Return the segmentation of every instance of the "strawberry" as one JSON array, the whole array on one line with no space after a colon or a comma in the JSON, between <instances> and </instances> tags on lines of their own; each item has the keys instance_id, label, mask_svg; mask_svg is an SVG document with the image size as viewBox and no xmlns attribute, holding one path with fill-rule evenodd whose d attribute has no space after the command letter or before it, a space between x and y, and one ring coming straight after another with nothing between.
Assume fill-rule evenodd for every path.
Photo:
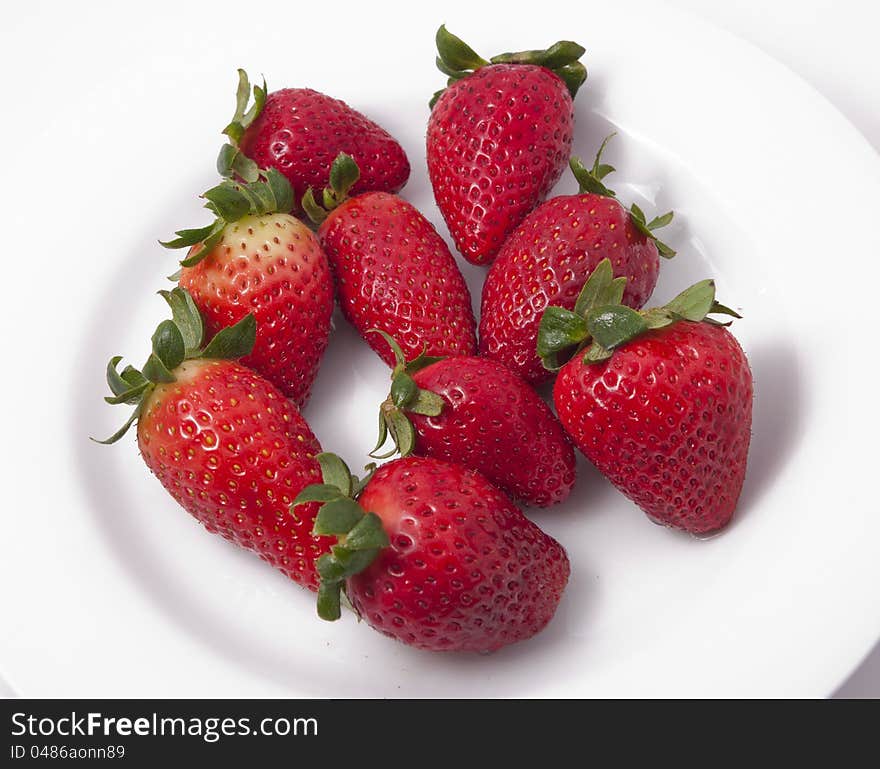
<instances>
[{"instance_id":1,"label":"strawberry","mask_svg":"<svg viewBox=\"0 0 880 769\"><path fill-rule=\"evenodd\" d=\"M118 372L119 357L111 358L106 377L114 396L105 399L110 403L135 405L134 412L123 427L103 443L116 443L137 420L137 442L145 463L175 500L209 530L255 553L301 585L317 590L316 557L326 552L330 541L311 534L316 505L298 506L296 517L289 514L289 505L303 488L320 480L319 443L294 404L265 378L232 360L246 354L254 344L257 322L252 314L216 334L206 346L202 346L203 322L191 297L179 287L162 294L173 310L173 320L162 321L153 336L152 353L141 371L129 366Z\"/></svg>"},{"instance_id":2,"label":"strawberry","mask_svg":"<svg viewBox=\"0 0 880 769\"><path fill-rule=\"evenodd\" d=\"M571 571L564 548L543 532L478 472L430 458L410 457L389 462L380 467L357 494L358 484L350 479L340 459L331 475L325 470L324 483L306 488L293 504L319 502L323 504L315 520L315 534L338 537L339 543L317 561L322 581L318 596L318 612L325 619L339 619L342 586L355 612L376 630L412 646L429 651L468 651L487 652L534 635L545 627L555 612Z\"/></svg>"},{"instance_id":3,"label":"strawberry","mask_svg":"<svg viewBox=\"0 0 880 769\"><path fill-rule=\"evenodd\" d=\"M380 409L380 434L374 457L390 433L400 454L432 457L480 471L490 482L525 504L542 507L563 501L568 497L575 480L575 458L571 443L552 411L530 386L501 364L472 356L456 356L438 359L422 355L407 363L402 350L392 338L384 335L396 356L390 395Z\"/></svg>"},{"instance_id":4,"label":"strawberry","mask_svg":"<svg viewBox=\"0 0 880 769\"><path fill-rule=\"evenodd\" d=\"M473 264L490 264L507 237L546 195L559 178L570 153L573 129L573 97L586 78L586 69L577 61L585 50L575 43L562 41L545 50L503 54L486 61L442 26L437 32L438 68L449 76L448 87L434 95L427 133L427 162L435 199L460 253Z\"/></svg>"},{"instance_id":5,"label":"strawberry","mask_svg":"<svg viewBox=\"0 0 880 769\"><path fill-rule=\"evenodd\" d=\"M290 181L298 202L308 188L322 189L328 184L331 163L341 151L351 155L361 168L361 175L353 189L354 193L373 191L396 192L404 186L411 170L406 154L398 142L381 127L341 101L311 89L289 88L267 93L266 84L253 87L254 103L248 110L250 85L246 73L240 69L236 111L231 123L222 131L230 138L218 157L218 169L224 177L236 172L247 180L255 167L276 169Z\"/></svg>"},{"instance_id":6,"label":"strawberry","mask_svg":"<svg viewBox=\"0 0 880 769\"><path fill-rule=\"evenodd\" d=\"M647 223L642 211L634 204L629 212L616 199L615 193L603 184L604 177L615 169L600 161L607 137L596 156L592 169L586 169L578 158L572 158L570 165L580 185L580 194L554 197L536 208L508 238L490 269L483 287L480 323L480 353L503 363L534 385L551 377L535 352L539 323L545 307L553 305L572 310L581 287L600 261L610 258L614 275L627 278L622 304L638 309L646 303L656 284L659 268L659 255L670 258L675 252L657 239L654 230L670 222L673 216L671 211Z\"/></svg>"},{"instance_id":7,"label":"strawberry","mask_svg":"<svg viewBox=\"0 0 880 769\"><path fill-rule=\"evenodd\" d=\"M375 328L386 332L397 339L410 358L426 351L430 356L476 354L476 326L467 285L448 247L428 219L402 198L388 193L377 192L347 197L358 176L358 167L348 155L341 154L334 162L330 178L331 186L323 191L323 207L319 206L311 189L303 197L303 206L314 222L320 222L318 237L330 261L342 313L389 366L395 366L395 354L381 336L367 333Z\"/></svg>"},{"instance_id":8,"label":"strawberry","mask_svg":"<svg viewBox=\"0 0 880 769\"><path fill-rule=\"evenodd\" d=\"M553 390L558 417L584 455L655 522L699 535L716 532L730 522L743 485L750 439L753 385L749 364L739 344L723 325L707 316L714 312L740 317L715 301L715 286L711 279L695 284L664 306L640 312L620 304L624 279L612 280L611 264L605 259L586 283L575 312L551 306L544 314L537 344L548 367L557 368L561 356L570 345L590 345L577 353L561 368Z\"/></svg>"},{"instance_id":9,"label":"strawberry","mask_svg":"<svg viewBox=\"0 0 880 769\"><path fill-rule=\"evenodd\" d=\"M328 261L315 235L304 223L286 213L292 208L293 194L287 180L272 168L250 183L227 180L204 193L208 207L217 217L214 223L200 229L179 231L175 240L162 244L170 248L191 247L179 274L179 285L188 291L203 316L209 336L253 313L257 323L257 336L253 351L240 362L259 372L301 407L306 404L329 338L333 300L333 286Z\"/></svg>"}]
</instances>

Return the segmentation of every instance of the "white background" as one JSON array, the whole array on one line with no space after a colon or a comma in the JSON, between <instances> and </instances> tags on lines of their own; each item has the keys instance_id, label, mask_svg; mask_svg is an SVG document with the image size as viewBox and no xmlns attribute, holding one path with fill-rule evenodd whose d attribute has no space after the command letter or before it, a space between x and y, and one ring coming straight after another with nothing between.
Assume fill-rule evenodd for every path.
<instances>
[{"instance_id":1,"label":"white background","mask_svg":"<svg viewBox=\"0 0 880 769\"><path fill-rule=\"evenodd\" d=\"M126 197L133 211L148 210L155 204L138 187L138 179L152 169L138 167L139 147L131 146L129 157L104 158L96 141L89 142L89 126L108 122L124 127L137 98L137 76L174 80L176 74L170 63L157 58L153 73L132 73L132 88L108 95L100 104L94 96L94 85L100 76L100 66L127 67L124 30L151 13L151 6L129 11L136 6L84 4L78 11L90 28L81 45L101 48L103 59L94 50L78 52L76 39L54 47L39 32L38 17L48 30L64 3L23 4L5 18L0 34L0 52L13 48L6 36L28 29L31 60L17 62L3 58L5 78L14 82L12 101L7 88L0 125L11 168L45 175L45 199L18 200L17 205L47 210L43 228L31 232L34 254L50 253L57 262L56 278L76 268L64 261L64 239L69 236L92 238L98 253L111 260L113 243L102 236L106 223L100 219L112 198ZM671 0L675 4L750 41L809 82L861 130L876 149L880 149L880 69L875 40L880 17L876 4L853 0L784 2ZM107 200L77 200L76 174L99 174L104 162L131 163L131 179L128 189L106 189ZM843 696L880 696L880 650L876 650L840 690ZM40 393L51 380L62 397L68 379L80 372L53 370L53 349L45 349L18 375L38 381ZM834 146L817 147L815 177L819 188L826 183L827 195L847 195L834 187ZM33 115L51 115L55 88L81 95L84 109L53 115L50 122L34 123ZM41 275L31 277L27 271L38 260L6 253L6 280L33 280L39 297ZM52 232L52 209L92 210L80 219L80 232ZM186 133L186 125L169 126L177 115L155 115L156 135L171 141L175 131ZM10 437L0 447L0 465L7 471L23 460ZM41 138L33 156L23 157L14 138L21 131ZM260 13L256 4L230 22L229 45L234 48L238 24L248 25L248 14ZM38 78L39 88L28 89L29 70L55 68L56 78ZM64 305L47 307L35 305L35 311L54 313L61 325L66 314ZM169 24L168 37L180 36L180 45L199 44ZM307 29L291 29L290 50L294 54L298 35L308 35ZM376 23L393 24L397 20L383 17L380 4L376 3ZM344 3L335 3L332 11L345 24ZM345 56L328 41L328 59ZM38 542L6 542L7 547L36 547ZM134 213L131 228L139 233L145 228ZM65 143L71 134L87 140L74 146ZM7 509L5 515L28 515L33 510ZM645 88L663 86L652 83L651 72L645 72ZM4 184L14 186L17 176L10 172ZM67 513L62 500L56 500L59 515ZM28 24L16 25L14 16L30 20ZM15 223L15 210L8 210L8 221ZM37 452L23 461L40 462ZM65 329L59 327L57 339L65 339ZM519 9L526 19L531 4ZM33 405L38 425L40 403ZM34 142L22 142L33 153ZM27 328L26 317L16 329ZM17 360L6 350L7 360Z\"/></svg>"}]
</instances>

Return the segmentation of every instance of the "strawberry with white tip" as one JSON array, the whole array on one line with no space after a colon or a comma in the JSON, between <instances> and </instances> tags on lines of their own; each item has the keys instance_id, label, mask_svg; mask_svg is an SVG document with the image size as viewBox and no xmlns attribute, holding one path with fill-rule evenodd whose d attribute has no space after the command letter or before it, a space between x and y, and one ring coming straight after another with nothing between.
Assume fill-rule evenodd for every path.
<instances>
[{"instance_id":1,"label":"strawberry with white tip","mask_svg":"<svg viewBox=\"0 0 880 769\"><path fill-rule=\"evenodd\" d=\"M203 194L208 209L217 217L205 228L177 231L175 240L162 244L169 248L189 248L179 274L179 286L188 291L203 316L208 336L252 313L258 326L253 350L241 362L259 372L302 407L307 401L329 338L333 305L333 283L327 258L316 237L304 223L289 214L295 197L287 180L276 170L247 169L250 181L225 180Z\"/></svg>"}]
</instances>

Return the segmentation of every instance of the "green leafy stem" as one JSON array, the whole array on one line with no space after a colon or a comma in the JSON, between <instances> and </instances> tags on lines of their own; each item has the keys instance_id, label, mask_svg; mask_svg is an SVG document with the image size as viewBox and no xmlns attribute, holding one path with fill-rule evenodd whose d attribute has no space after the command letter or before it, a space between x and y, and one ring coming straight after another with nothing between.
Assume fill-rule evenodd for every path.
<instances>
[{"instance_id":1,"label":"green leafy stem","mask_svg":"<svg viewBox=\"0 0 880 769\"><path fill-rule=\"evenodd\" d=\"M251 87L247 73L242 69L238 69L239 80L236 95L236 108L233 118L221 132L229 138L229 142L222 147L217 160L217 169L221 176L228 178L236 176L246 182L254 182L258 180L260 170L256 163L242 153L239 144L245 132L259 116L264 108L267 96L267 89L265 77L261 86L253 85L254 104L250 106Z\"/></svg>"},{"instance_id":2,"label":"green leafy stem","mask_svg":"<svg viewBox=\"0 0 880 769\"><path fill-rule=\"evenodd\" d=\"M614 278L610 260L604 259L597 266L584 285L573 310L555 306L548 307L541 318L537 343L537 352L546 370L557 371L574 354L585 348L584 363L593 363L609 359L615 350L649 331L663 328L680 321L704 322L716 325L728 325L707 316L714 314L722 314L738 318L742 316L715 300L715 284L713 280L703 280L686 289L664 306L638 311L621 304L626 282L624 277Z\"/></svg>"},{"instance_id":3,"label":"green leafy stem","mask_svg":"<svg viewBox=\"0 0 880 769\"><path fill-rule=\"evenodd\" d=\"M110 445L122 438L140 415L143 407L156 385L175 381L174 370L187 359L237 359L252 352L256 337L256 320L250 313L235 324L219 331L207 344L203 346L204 328L203 320L190 294L180 287L159 293L171 308L172 318L161 322L153 333L151 352L146 362L140 370L128 364L121 372L118 368L122 355L111 358L106 371L106 379L112 395L104 398L111 405L134 405L135 409L124 425L110 437L96 442Z\"/></svg>"},{"instance_id":4,"label":"green leafy stem","mask_svg":"<svg viewBox=\"0 0 880 769\"><path fill-rule=\"evenodd\" d=\"M617 134L613 133L605 137L598 150L591 168L586 168L578 157L571 157L569 164L570 168L578 183L580 193L589 193L616 199L616 193L604 184L604 178L615 171L614 167L601 161L601 157L609 140ZM637 230L654 242L660 255L666 258L672 258L676 253L672 248L658 238L655 231L671 223L674 217L674 212L669 211L648 221L642 210L634 202L628 210L632 221Z\"/></svg>"},{"instance_id":5,"label":"green leafy stem","mask_svg":"<svg viewBox=\"0 0 880 769\"><path fill-rule=\"evenodd\" d=\"M184 267L191 267L200 262L222 238L225 227L250 215L265 215L273 213L289 213L294 205L294 195L289 181L276 169L270 168L259 172L258 181L244 182L227 179L204 193L201 197L207 200L204 207L213 213L216 219L210 224L200 228L179 230L175 233L177 237L168 241L160 241L161 245L169 249L191 248L201 243L201 248L193 250L180 264Z\"/></svg>"},{"instance_id":6,"label":"green leafy stem","mask_svg":"<svg viewBox=\"0 0 880 769\"><path fill-rule=\"evenodd\" d=\"M436 393L419 387L412 377L416 372L444 359L426 355L424 349L419 356L407 362L401 347L392 336L380 329L371 329L367 332L380 334L390 346L394 354L396 363L391 374L392 382L388 398L381 404L379 412L379 433L377 442L369 456L378 459L385 459L399 452L402 457L410 455L415 448L416 430L406 413L413 413L427 416L438 416L444 408L444 399ZM383 454L378 452L385 445L389 436L392 440L392 448Z\"/></svg>"},{"instance_id":7,"label":"green leafy stem","mask_svg":"<svg viewBox=\"0 0 880 769\"><path fill-rule=\"evenodd\" d=\"M445 25L441 25L436 34L437 55L436 62L438 69L448 77L447 86L471 74L480 68L494 64L530 64L544 67L552 71L562 79L573 98L587 77L587 70L579 60L585 52L584 48L578 44L570 41L560 41L545 49L520 51L500 54L487 60L478 55L469 45L446 29ZM434 94L429 104L431 109L445 89L441 89Z\"/></svg>"},{"instance_id":8,"label":"green leafy stem","mask_svg":"<svg viewBox=\"0 0 880 769\"><path fill-rule=\"evenodd\" d=\"M291 505L291 511L300 505L317 502L320 508L313 525L313 534L317 536L332 536L338 539L328 552L318 558L316 566L320 579L317 601L318 616L331 622L341 617L341 594L346 580L367 568L383 548L390 544L378 515L364 510L356 500L375 469L375 465L367 465L367 476L363 479L354 476L341 458L331 453L323 453L316 456L322 471L322 483L309 485L301 491Z\"/></svg>"},{"instance_id":9,"label":"green leafy stem","mask_svg":"<svg viewBox=\"0 0 880 769\"><path fill-rule=\"evenodd\" d=\"M306 190L301 202L302 207L306 214L313 224L319 225L326 219L329 213L347 199L351 188L358 180L360 176L360 170L355 160L348 154L340 152L332 162L329 175L329 186L322 190L322 203L318 202L311 187Z\"/></svg>"}]
</instances>

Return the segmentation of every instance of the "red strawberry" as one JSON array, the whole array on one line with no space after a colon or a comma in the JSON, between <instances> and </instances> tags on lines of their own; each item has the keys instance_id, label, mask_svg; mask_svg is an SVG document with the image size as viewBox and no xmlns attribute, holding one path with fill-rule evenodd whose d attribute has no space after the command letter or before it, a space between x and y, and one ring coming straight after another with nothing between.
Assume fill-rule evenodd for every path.
<instances>
[{"instance_id":1,"label":"red strawberry","mask_svg":"<svg viewBox=\"0 0 880 769\"><path fill-rule=\"evenodd\" d=\"M316 505L298 507L295 516L289 514L289 505L303 488L320 480L321 472L316 456L322 448L297 409L272 383L231 359L246 353L253 344L257 326L252 314L219 333L202 348L202 321L190 295L177 287L172 292L162 292L173 311L174 320L165 320L153 335L153 351L141 372L130 366L118 373L119 356L112 359L106 372L113 395L107 402L134 405L136 409L124 427L104 443L117 442L136 419L139 450L146 464L176 501L212 532L255 552L299 584L316 590L318 582L314 559L327 551L329 542L311 534Z\"/></svg>"},{"instance_id":2,"label":"red strawberry","mask_svg":"<svg viewBox=\"0 0 880 769\"><path fill-rule=\"evenodd\" d=\"M605 261L584 287L594 297L578 314L561 308L547 308L538 341L547 364L555 367L558 355L569 343L591 344L586 353L578 352L562 368L554 386L554 399L560 421L589 460L656 522L697 534L713 533L727 524L733 515L744 480L750 437L753 383L747 359L733 336L718 322L706 317L710 313L737 314L714 301L714 283L706 280L691 287L663 307L639 313L619 303L622 286L612 286L610 264Z\"/></svg>"},{"instance_id":3,"label":"red strawberry","mask_svg":"<svg viewBox=\"0 0 880 769\"><path fill-rule=\"evenodd\" d=\"M615 276L627 278L622 304L638 309L646 303L656 284L659 268L659 254L670 258L675 252L655 238L653 231L672 220L672 211L647 223L641 210L634 205L631 213L624 208L601 180L614 168L599 161L607 139L600 148L591 170L586 169L576 157L571 160L571 167L580 185L580 194L555 197L537 207L508 238L488 274L483 288L480 324L480 354L503 363L531 383L536 384L551 377L535 352L539 323L545 308L552 304L571 310L584 283L600 261L610 259Z\"/></svg>"},{"instance_id":4,"label":"red strawberry","mask_svg":"<svg viewBox=\"0 0 880 769\"><path fill-rule=\"evenodd\" d=\"M437 33L438 67L450 77L448 88L434 96L427 134L427 162L435 199L460 253L473 264L490 264L507 237L546 195L559 178L570 153L573 128L573 96L586 78L586 69L577 61L585 50L574 42L560 42L545 50L503 54L486 61L442 26Z\"/></svg>"},{"instance_id":5,"label":"red strawberry","mask_svg":"<svg viewBox=\"0 0 880 769\"><path fill-rule=\"evenodd\" d=\"M382 404L379 441L374 453L383 445L389 432L402 456L414 454L456 463L481 472L490 482L525 504L543 507L560 502L568 497L575 480L575 457L570 441L550 409L531 387L501 364L476 357L457 356L439 359L421 356L407 364L403 352L393 339L386 337L397 357L389 399Z\"/></svg>"},{"instance_id":6,"label":"red strawberry","mask_svg":"<svg viewBox=\"0 0 880 769\"><path fill-rule=\"evenodd\" d=\"M379 192L346 198L358 172L356 164L347 155L339 155L331 172L331 188L325 189L322 202L332 210L328 213L317 205L310 189L304 198L303 205L314 221L322 221L317 234L333 269L340 307L345 316L389 366L395 366L394 353L380 336L366 333L372 329L381 329L397 339L410 358L424 352L430 355L471 355L476 353L476 327L468 288L448 247L429 221L413 206L398 196Z\"/></svg>"},{"instance_id":7,"label":"red strawberry","mask_svg":"<svg viewBox=\"0 0 880 769\"><path fill-rule=\"evenodd\" d=\"M396 192L404 186L411 170L405 152L397 141L381 127L341 101L310 89L288 88L267 94L266 85L253 87L254 105L248 110L250 86L245 72L240 69L236 114L224 131L231 143L223 147L217 166L223 176L240 172L253 164L261 168L275 168L289 180L298 202L309 187L320 189L328 185L331 163L341 151L351 155L361 168L361 175L352 192L381 191ZM248 180L246 169L242 177Z\"/></svg>"},{"instance_id":8,"label":"red strawberry","mask_svg":"<svg viewBox=\"0 0 880 769\"><path fill-rule=\"evenodd\" d=\"M477 472L430 458L410 458L391 461L378 469L362 490L356 503L351 497L353 485L342 471L337 482L325 472L325 483L304 490L297 502L317 500L324 503L315 522L315 533L338 536L340 543L317 562L322 581L318 599L319 615L328 620L340 617L340 589L343 585L354 609L372 628L414 647L433 651L490 651L537 634L548 624L558 606L571 569L563 547L526 518L504 495Z\"/></svg>"},{"instance_id":9,"label":"red strawberry","mask_svg":"<svg viewBox=\"0 0 880 769\"><path fill-rule=\"evenodd\" d=\"M307 402L329 337L333 300L333 286L328 261L317 239L305 224L288 214L293 200L289 183L272 168L265 175L265 180L250 183L226 181L204 194L208 208L218 216L216 222L202 229L178 231L178 239L164 245L173 248L192 246L180 272L180 286L189 292L204 318L209 336L252 313L257 321L257 336L253 351L241 361L265 377L301 407Z\"/></svg>"}]
</instances>

